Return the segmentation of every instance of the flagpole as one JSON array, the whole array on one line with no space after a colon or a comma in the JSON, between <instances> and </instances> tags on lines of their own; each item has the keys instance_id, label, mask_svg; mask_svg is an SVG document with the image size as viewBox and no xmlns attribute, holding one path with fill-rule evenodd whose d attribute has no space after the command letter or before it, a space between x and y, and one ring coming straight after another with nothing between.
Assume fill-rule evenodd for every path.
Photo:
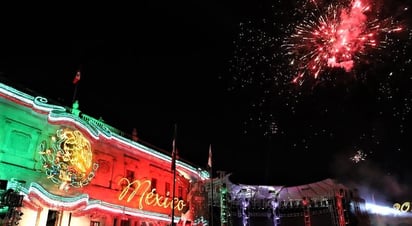
<instances>
[{"instance_id":1,"label":"flagpole","mask_svg":"<svg viewBox=\"0 0 412 226\"><path fill-rule=\"evenodd\" d=\"M213 214L214 216L213 211L214 213L213 208L214 198L213 189L214 191L213 182L213 177L212 173L213 175L212 171L213 173L212 167L210 168L211 184L211 194L212 198L211 207L211 226L213 226Z\"/></svg>"},{"instance_id":2,"label":"flagpole","mask_svg":"<svg viewBox=\"0 0 412 226\"><path fill-rule=\"evenodd\" d=\"M78 87L78 83L75 84L75 85L73 97L72 101L72 105L76 100L77 93Z\"/></svg>"},{"instance_id":3,"label":"flagpole","mask_svg":"<svg viewBox=\"0 0 412 226\"><path fill-rule=\"evenodd\" d=\"M211 144L209 147L209 157L208 161L209 169L210 170L209 173L211 180L211 201L211 218L210 216L211 221L210 225L213 226L213 208L214 198L213 189L214 191L213 184L213 171L212 167L213 167L212 161L212 157Z\"/></svg>"},{"instance_id":4,"label":"flagpole","mask_svg":"<svg viewBox=\"0 0 412 226\"><path fill-rule=\"evenodd\" d=\"M173 184L172 199L173 200L172 203L172 208L171 219L172 223L171 221L172 225L171 223L172 226L174 225L174 212L175 204L174 206L175 200L174 201L175 197L175 189L176 173L176 168L174 168L173 173Z\"/></svg>"},{"instance_id":5,"label":"flagpole","mask_svg":"<svg viewBox=\"0 0 412 226\"><path fill-rule=\"evenodd\" d=\"M172 201L171 220L171 226L174 226L174 217L175 199L175 191L176 173L176 159L177 155L176 142L177 130L177 126L175 123L174 130L174 136L172 146L172 171L173 175L172 190Z\"/></svg>"}]
</instances>

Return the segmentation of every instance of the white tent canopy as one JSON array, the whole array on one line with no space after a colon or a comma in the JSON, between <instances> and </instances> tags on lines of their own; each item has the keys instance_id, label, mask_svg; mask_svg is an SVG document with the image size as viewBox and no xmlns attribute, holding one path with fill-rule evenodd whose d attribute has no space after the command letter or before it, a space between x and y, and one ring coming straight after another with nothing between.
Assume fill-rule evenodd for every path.
<instances>
[{"instance_id":1,"label":"white tent canopy","mask_svg":"<svg viewBox=\"0 0 412 226\"><path fill-rule=\"evenodd\" d=\"M313 200L319 200L334 196L338 192L341 190L346 191L349 189L343 185L338 183L334 180L328 178L324 180L312 183L302 185L294 186L282 186L272 185L274 186L258 185L235 184L230 181L227 174L226 181L226 185L231 196L232 200L242 199L246 198L250 200L263 199L268 200L276 198L280 201L285 200L285 201L294 200L301 200L304 198L309 198Z\"/></svg>"}]
</instances>

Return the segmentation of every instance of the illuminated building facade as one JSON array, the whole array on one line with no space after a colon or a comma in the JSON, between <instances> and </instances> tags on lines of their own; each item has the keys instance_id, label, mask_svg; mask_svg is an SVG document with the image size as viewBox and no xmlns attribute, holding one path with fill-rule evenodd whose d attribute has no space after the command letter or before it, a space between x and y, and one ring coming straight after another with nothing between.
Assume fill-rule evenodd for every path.
<instances>
[{"instance_id":1,"label":"illuminated building facade","mask_svg":"<svg viewBox=\"0 0 412 226\"><path fill-rule=\"evenodd\" d=\"M204 194L204 186L209 178L208 172L180 159L176 160L176 172L171 169L171 157L170 153L143 142L85 114L81 113L76 102L71 108L50 103L45 98L32 96L0 82L0 198L0 225L63 226L73 225L80 226L88 225L95 226L155 226L171 225L172 218L176 224L202 225L209 214Z\"/></svg>"}]
</instances>

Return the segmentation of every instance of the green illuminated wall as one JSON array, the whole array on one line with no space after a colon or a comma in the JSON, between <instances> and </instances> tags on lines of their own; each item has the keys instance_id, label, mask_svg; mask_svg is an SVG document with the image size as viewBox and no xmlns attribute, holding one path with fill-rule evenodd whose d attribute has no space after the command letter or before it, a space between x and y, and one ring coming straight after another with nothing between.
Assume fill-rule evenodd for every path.
<instances>
[{"instance_id":1,"label":"green illuminated wall","mask_svg":"<svg viewBox=\"0 0 412 226\"><path fill-rule=\"evenodd\" d=\"M0 178L8 180L12 178L24 178L28 183L27 179L37 181L41 179L42 175L40 171L42 166L39 158L38 149L39 143L44 140L50 140L50 135L55 128L47 123L47 115L35 111L31 108L23 107L0 97Z\"/></svg>"}]
</instances>

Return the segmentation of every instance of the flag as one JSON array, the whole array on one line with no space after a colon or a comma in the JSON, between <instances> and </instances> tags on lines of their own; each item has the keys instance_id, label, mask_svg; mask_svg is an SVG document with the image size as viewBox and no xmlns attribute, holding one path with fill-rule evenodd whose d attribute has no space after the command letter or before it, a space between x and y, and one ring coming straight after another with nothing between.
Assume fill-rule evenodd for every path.
<instances>
[{"instance_id":1,"label":"flag","mask_svg":"<svg viewBox=\"0 0 412 226\"><path fill-rule=\"evenodd\" d=\"M73 80L73 84L77 84L80 80L81 76L80 70L79 69L76 73L76 74Z\"/></svg>"},{"instance_id":2,"label":"flag","mask_svg":"<svg viewBox=\"0 0 412 226\"><path fill-rule=\"evenodd\" d=\"M209 149L208 164L207 164L209 168L212 168L212 153L211 146L210 144Z\"/></svg>"},{"instance_id":3,"label":"flag","mask_svg":"<svg viewBox=\"0 0 412 226\"><path fill-rule=\"evenodd\" d=\"M178 153L176 146L176 135L177 127L175 124L174 138L173 136L172 147L172 155L171 170L174 172L176 168L176 160L178 157L178 155L177 151Z\"/></svg>"}]
</instances>

